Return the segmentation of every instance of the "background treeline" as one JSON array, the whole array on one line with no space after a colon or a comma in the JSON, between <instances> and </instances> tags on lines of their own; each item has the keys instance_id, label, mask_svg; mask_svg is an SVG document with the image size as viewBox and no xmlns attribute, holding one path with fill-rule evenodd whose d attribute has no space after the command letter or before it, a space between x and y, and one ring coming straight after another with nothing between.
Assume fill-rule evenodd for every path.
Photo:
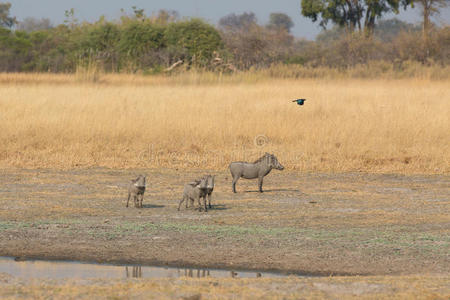
<instances>
[{"instance_id":1,"label":"background treeline","mask_svg":"<svg viewBox=\"0 0 450 300\"><path fill-rule=\"evenodd\" d=\"M448 66L450 59L450 27L432 27L425 36L420 25L414 25L394 19L379 21L371 35L354 31L350 32L344 27L336 26L319 34L314 42L296 38L289 32L293 25L292 21L286 14L272 13L268 24L260 25L253 13L233 14L223 17L216 27L200 19L181 19L174 11L163 11L148 17L142 9L133 8L133 14L124 13L119 20L107 20L103 17L93 23L77 21L74 10L66 11L65 23L53 27L48 19L39 20L31 18L18 22L8 14L9 6L0 3L0 39L0 72L74 72L81 68L92 68L108 72L131 72L158 73L194 68L231 73L236 70L261 69L276 65L299 65L312 68L323 67L335 68L340 70L368 64L377 64L383 68L401 68L412 61L428 65Z\"/></svg>"}]
</instances>

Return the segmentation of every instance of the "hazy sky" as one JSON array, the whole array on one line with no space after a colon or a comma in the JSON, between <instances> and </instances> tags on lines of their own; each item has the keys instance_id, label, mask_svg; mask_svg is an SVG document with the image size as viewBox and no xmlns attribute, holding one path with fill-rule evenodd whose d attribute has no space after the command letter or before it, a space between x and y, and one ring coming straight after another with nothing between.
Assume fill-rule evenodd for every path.
<instances>
[{"instance_id":1,"label":"hazy sky","mask_svg":"<svg viewBox=\"0 0 450 300\"><path fill-rule=\"evenodd\" d=\"M75 8L75 15L79 20L94 21L103 15L110 19L118 18L120 14L120 9L123 8L130 12L133 5L145 9L146 14L150 14L161 9L176 10L181 16L200 17L215 25L220 18L230 13L254 12L260 24L267 23L270 12L281 12L290 16L296 25L291 32L296 36L313 39L321 30L317 24L308 19L301 16L300 5L301 0L188 0L73 0L3 0L0 2L11 2L12 6L11 13L22 21L25 17L48 18L55 24L60 24L64 18L64 11L71 8ZM396 16L403 20L411 22L420 22L419 9L415 8ZM438 23L450 24L450 8L447 8L437 19ZM384 18L390 18L394 15L389 15Z\"/></svg>"}]
</instances>

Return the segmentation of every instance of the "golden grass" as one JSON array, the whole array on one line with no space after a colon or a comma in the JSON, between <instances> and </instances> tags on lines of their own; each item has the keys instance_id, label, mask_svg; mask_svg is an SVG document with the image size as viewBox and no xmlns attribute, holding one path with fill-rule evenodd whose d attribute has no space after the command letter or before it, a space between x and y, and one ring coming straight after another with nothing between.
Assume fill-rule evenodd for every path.
<instances>
[{"instance_id":1,"label":"golden grass","mask_svg":"<svg viewBox=\"0 0 450 300\"><path fill-rule=\"evenodd\" d=\"M95 166L118 167L138 167L225 168L231 160L253 160L266 151L274 153L287 168L308 171L353 171L419 173L448 173L450 169L450 140L449 136L450 82L419 79L387 80L375 79L369 80L347 79L336 80L316 79L265 79L249 74L230 76L193 73L173 77L128 75L101 75L92 82L80 75L22 74L0 74L0 167L34 167L65 168ZM304 106L298 106L290 101L301 96L308 99ZM259 135L265 144L261 146L254 142Z\"/></svg>"},{"instance_id":2,"label":"golden grass","mask_svg":"<svg viewBox=\"0 0 450 300\"><path fill-rule=\"evenodd\" d=\"M5 283L1 284L0 297L4 299L30 298L37 299L123 299L266 299L408 299L448 299L449 295L448 276L428 275L420 276L388 276L354 277L302 278L289 277L280 279L268 278L249 279L215 278L186 278L139 279L119 280L115 279L107 280L67 280L63 281L47 280L22 280L3 276Z\"/></svg>"}]
</instances>

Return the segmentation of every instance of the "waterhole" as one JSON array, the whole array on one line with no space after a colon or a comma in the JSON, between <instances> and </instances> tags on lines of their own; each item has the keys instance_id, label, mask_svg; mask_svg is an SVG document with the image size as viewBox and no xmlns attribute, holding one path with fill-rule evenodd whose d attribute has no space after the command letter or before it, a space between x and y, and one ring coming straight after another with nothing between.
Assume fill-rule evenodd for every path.
<instances>
[{"instance_id":1,"label":"waterhole","mask_svg":"<svg viewBox=\"0 0 450 300\"><path fill-rule=\"evenodd\" d=\"M224 278L230 277L241 278L256 278L260 277L265 278L284 277L289 275L267 272L243 271L237 271L218 269L203 269L179 267L167 267L132 265L116 265L78 262L74 261L57 261L35 260L22 260L11 257L0 257L0 273L5 273L15 277L23 278L50 279L67 279L71 278L78 279L110 279L133 278L163 278L192 277L199 278L203 277Z\"/></svg>"}]
</instances>

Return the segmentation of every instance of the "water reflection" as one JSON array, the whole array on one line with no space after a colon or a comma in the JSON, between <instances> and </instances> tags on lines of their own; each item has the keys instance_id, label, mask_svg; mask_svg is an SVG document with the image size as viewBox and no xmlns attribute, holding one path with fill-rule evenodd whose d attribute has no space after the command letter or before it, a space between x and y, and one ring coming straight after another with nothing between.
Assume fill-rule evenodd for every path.
<instances>
[{"instance_id":1,"label":"water reflection","mask_svg":"<svg viewBox=\"0 0 450 300\"><path fill-rule=\"evenodd\" d=\"M134 266L128 267L130 266L125 266L126 274L126 278L142 278L142 267L140 266ZM129 267L131 270L131 272L129 272Z\"/></svg>"},{"instance_id":2,"label":"water reflection","mask_svg":"<svg viewBox=\"0 0 450 300\"><path fill-rule=\"evenodd\" d=\"M247 278L252 277L258 278L262 277L262 273L258 272L255 273L251 272L240 272L220 270L198 269L193 268L189 268L179 269L178 267L177 272L177 277L203 278L210 277L220 277L222 278L227 277L236 278L243 277ZM142 269L142 266L125 266L125 272L126 278L133 278L154 277L152 274L144 276ZM173 277L172 268L164 268L164 269L169 277ZM145 267L143 268L147 270L154 273L154 268Z\"/></svg>"},{"instance_id":3,"label":"water reflection","mask_svg":"<svg viewBox=\"0 0 450 300\"><path fill-rule=\"evenodd\" d=\"M210 271L205 269L178 269L178 273L179 277L183 277L182 276L194 278L194 277L199 278L211 277L210 276Z\"/></svg>"},{"instance_id":4,"label":"water reflection","mask_svg":"<svg viewBox=\"0 0 450 300\"><path fill-rule=\"evenodd\" d=\"M0 273L5 273L16 277L27 278L36 278L57 279L74 278L78 279L97 278L105 279L106 278L176 278L180 277L203 278L207 277L220 278L247 278L270 277L281 277L286 276L281 274L244 271L233 271L216 269L194 268L156 267L149 266L131 265L113 265L64 261L25 260L23 259L16 260L10 257L0 257Z\"/></svg>"}]
</instances>

